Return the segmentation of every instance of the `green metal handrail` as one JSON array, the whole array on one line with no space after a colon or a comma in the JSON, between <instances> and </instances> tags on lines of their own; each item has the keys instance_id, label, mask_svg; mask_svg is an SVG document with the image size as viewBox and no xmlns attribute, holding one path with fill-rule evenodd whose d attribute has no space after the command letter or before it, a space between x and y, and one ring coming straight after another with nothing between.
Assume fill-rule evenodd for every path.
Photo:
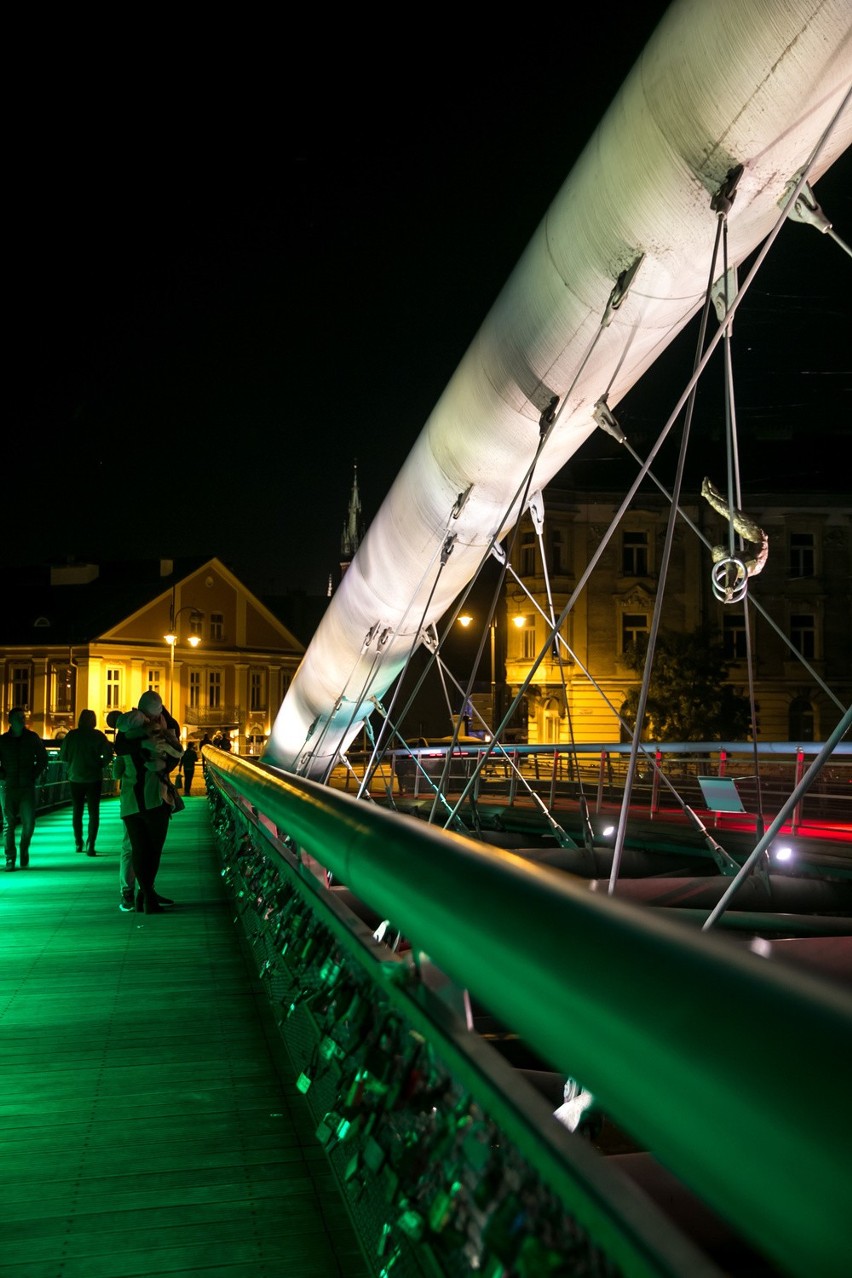
<instances>
[{"instance_id":1,"label":"green metal handrail","mask_svg":"<svg viewBox=\"0 0 852 1278\"><path fill-rule=\"evenodd\" d=\"M549 869L295 777L278 774L217 751L205 751L205 761L268 818L402 933L556 1069L583 1081L603 1108L688 1186L788 1273L829 1275L847 1273L852 1244L848 1206L852 1111L845 1076L852 1057L852 996L795 971L780 972L761 958L650 910L595 893Z\"/></svg>"}]
</instances>

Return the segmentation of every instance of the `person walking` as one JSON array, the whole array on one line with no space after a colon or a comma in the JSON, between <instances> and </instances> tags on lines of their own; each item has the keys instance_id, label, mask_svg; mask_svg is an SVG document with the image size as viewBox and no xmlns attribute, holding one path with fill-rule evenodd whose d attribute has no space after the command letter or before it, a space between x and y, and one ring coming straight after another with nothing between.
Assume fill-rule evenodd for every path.
<instances>
[{"instance_id":1,"label":"person walking","mask_svg":"<svg viewBox=\"0 0 852 1278\"><path fill-rule=\"evenodd\" d=\"M195 769L198 762L198 755L192 743L188 743L181 760L181 767L183 774L183 786L185 798L191 794L191 787Z\"/></svg>"},{"instance_id":2,"label":"person walking","mask_svg":"<svg viewBox=\"0 0 852 1278\"><path fill-rule=\"evenodd\" d=\"M83 810L87 809L86 854L91 857L96 856L96 843L99 826L100 806L105 767L110 763L114 753L113 747L103 732L96 728L96 712L85 708L79 715L77 728L69 731L63 740L60 749L60 761L67 764L72 803L72 825L76 853L83 853Z\"/></svg>"},{"instance_id":3,"label":"person walking","mask_svg":"<svg viewBox=\"0 0 852 1278\"><path fill-rule=\"evenodd\" d=\"M41 738L26 727L26 711L20 707L13 707L9 713L9 730L0 736L0 780L4 788L3 804L5 820L5 867L7 872L15 871L17 857L15 836L16 824L21 819L20 866L22 870L29 866L29 849L35 826L36 800L36 780L48 767L47 751Z\"/></svg>"},{"instance_id":4,"label":"person walking","mask_svg":"<svg viewBox=\"0 0 852 1278\"><path fill-rule=\"evenodd\" d=\"M116 755L124 759L120 798L121 815L131 842L133 869L137 887L136 910L147 914L163 912L164 901L154 889L173 805L172 788L169 783L169 773L182 756L179 738L168 724L175 720L166 719L162 700L159 694L150 689L139 697L138 707L118 718L115 745Z\"/></svg>"}]
</instances>

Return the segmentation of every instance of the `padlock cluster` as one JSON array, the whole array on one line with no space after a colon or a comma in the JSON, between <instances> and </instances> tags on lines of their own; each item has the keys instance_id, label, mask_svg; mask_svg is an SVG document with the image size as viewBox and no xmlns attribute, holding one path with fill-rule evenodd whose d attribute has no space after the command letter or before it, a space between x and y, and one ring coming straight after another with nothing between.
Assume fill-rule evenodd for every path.
<instances>
[{"instance_id":1,"label":"padlock cluster","mask_svg":"<svg viewBox=\"0 0 852 1278\"><path fill-rule=\"evenodd\" d=\"M444 1064L435 1043L406 1016L406 998L418 988L415 968L375 942L359 962L359 943L350 946L294 872L225 802L214 804L214 827L223 858L223 876L231 891L297 1074L295 1085L316 1118L316 1134L349 1198L365 1250L374 1254L376 1275L465 1275L475 1271L489 1278L590 1275L614 1278L618 1271L567 1213L564 1206L487 1115L480 1101L460 1085Z\"/></svg>"}]
</instances>

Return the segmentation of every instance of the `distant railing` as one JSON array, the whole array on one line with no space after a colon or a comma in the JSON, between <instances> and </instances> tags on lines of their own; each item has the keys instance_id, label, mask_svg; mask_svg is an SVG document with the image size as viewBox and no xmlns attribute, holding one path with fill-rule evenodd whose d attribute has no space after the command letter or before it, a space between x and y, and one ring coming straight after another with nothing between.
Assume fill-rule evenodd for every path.
<instances>
[{"instance_id":1,"label":"distant railing","mask_svg":"<svg viewBox=\"0 0 852 1278\"><path fill-rule=\"evenodd\" d=\"M371 779L372 791L390 788L393 794L416 798L431 796L446 771L445 783L449 793L458 794L474 778L471 790L474 799L498 798L510 804L523 804L532 790L549 805L575 800L582 794L597 813L622 801L632 746L618 743L538 745L512 745L492 750L483 768L478 768L489 746L465 741L452 751L449 768L445 769L447 745L430 745L389 751ZM642 745L632 786L632 805L653 816L687 804L696 812L710 813L698 778L713 777L732 780L746 813L777 813L803 776L810 760L821 751L822 743L796 743L689 742ZM852 742L838 745L793 815L793 828L806 821L852 823ZM337 766L331 779L334 786L351 792L360 786L370 755L350 754L349 767Z\"/></svg>"},{"instance_id":2,"label":"distant railing","mask_svg":"<svg viewBox=\"0 0 852 1278\"><path fill-rule=\"evenodd\" d=\"M241 706L228 704L217 707L186 707L184 713L184 721L187 726L199 727L210 726L222 727L228 725L237 726L244 721L246 713Z\"/></svg>"},{"instance_id":3,"label":"distant railing","mask_svg":"<svg viewBox=\"0 0 852 1278\"><path fill-rule=\"evenodd\" d=\"M48 759L48 768L39 778L36 784L36 809L46 809L60 806L71 801L70 783L67 774L67 765L59 760L59 746L47 745ZM104 768L102 791L104 797L117 794L118 783L113 779L110 767Z\"/></svg>"}]
</instances>

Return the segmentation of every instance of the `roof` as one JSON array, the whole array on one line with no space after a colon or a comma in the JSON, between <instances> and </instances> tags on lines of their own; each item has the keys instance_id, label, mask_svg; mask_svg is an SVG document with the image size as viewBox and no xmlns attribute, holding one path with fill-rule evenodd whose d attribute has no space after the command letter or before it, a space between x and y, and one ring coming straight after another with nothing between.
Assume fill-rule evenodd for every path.
<instances>
[{"instance_id":1,"label":"roof","mask_svg":"<svg viewBox=\"0 0 852 1278\"><path fill-rule=\"evenodd\" d=\"M3 604L0 608L0 643L13 647L72 646L85 645L112 629L206 564L214 561L210 557L165 561L157 560L113 561L96 565L70 564L4 570ZM51 574L79 578L71 584L57 584L51 581ZM264 603L274 615L278 616L274 607Z\"/></svg>"}]
</instances>

